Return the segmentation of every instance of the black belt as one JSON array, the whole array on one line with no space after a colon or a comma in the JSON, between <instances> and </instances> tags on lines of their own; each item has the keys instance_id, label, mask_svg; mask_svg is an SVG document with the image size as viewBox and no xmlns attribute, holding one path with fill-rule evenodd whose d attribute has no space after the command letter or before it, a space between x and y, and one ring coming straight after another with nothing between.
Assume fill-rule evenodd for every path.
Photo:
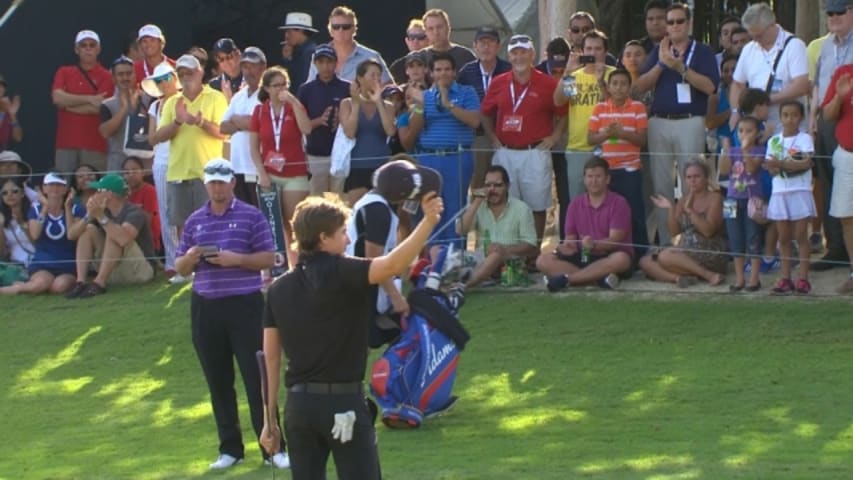
<instances>
[{"instance_id":1,"label":"black belt","mask_svg":"<svg viewBox=\"0 0 853 480\"><path fill-rule=\"evenodd\" d=\"M668 120L687 119L695 116L699 116L689 113L683 113L679 114L653 114L652 116L657 118L670 119Z\"/></svg>"},{"instance_id":2,"label":"black belt","mask_svg":"<svg viewBox=\"0 0 853 480\"><path fill-rule=\"evenodd\" d=\"M530 144L522 146L515 146L505 145L504 147L511 150L527 150L532 149L537 147L540 142L535 142Z\"/></svg>"},{"instance_id":3,"label":"black belt","mask_svg":"<svg viewBox=\"0 0 853 480\"><path fill-rule=\"evenodd\" d=\"M417 153L439 156L453 155L454 154L460 153L466 150L470 150L470 147L460 146L445 148L432 149L428 148L420 148Z\"/></svg>"},{"instance_id":4,"label":"black belt","mask_svg":"<svg viewBox=\"0 0 853 480\"><path fill-rule=\"evenodd\" d=\"M289 392L299 393L320 394L356 394L361 393L363 387L361 382L351 382L349 383L301 383L293 385L288 388Z\"/></svg>"}]
</instances>

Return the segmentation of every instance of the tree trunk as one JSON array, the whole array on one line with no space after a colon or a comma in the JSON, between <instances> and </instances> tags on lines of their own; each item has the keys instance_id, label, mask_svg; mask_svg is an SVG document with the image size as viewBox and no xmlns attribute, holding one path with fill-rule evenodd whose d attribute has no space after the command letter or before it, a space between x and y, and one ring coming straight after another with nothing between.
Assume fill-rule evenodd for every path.
<instances>
[{"instance_id":1,"label":"tree trunk","mask_svg":"<svg viewBox=\"0 0 853 480\"><path fill-rule=\"evenodd\" d=\"M541 58L545 58L545 48L551 39L560 36L567 36L569 18L573 12L577 11L578 4L578 0L538 0L539 14L540 38L540 45L537 45L537 52Z\"/></svg>"},{"instance_id":2,"label":"tree trunk","mask_svg":"<svg viewBox=\"0 0 853 480\"><path fill-rule=\"evenodd\" d=\"M627 0L599 0L598 5L598 11L599 15L596 17L598 28L607 33L609 38L610 52L618 56L626 42L632 39L630 21L634 17L632 9ZM642 6L640 12L642 13Z\"/></svg>"}]
</instances>

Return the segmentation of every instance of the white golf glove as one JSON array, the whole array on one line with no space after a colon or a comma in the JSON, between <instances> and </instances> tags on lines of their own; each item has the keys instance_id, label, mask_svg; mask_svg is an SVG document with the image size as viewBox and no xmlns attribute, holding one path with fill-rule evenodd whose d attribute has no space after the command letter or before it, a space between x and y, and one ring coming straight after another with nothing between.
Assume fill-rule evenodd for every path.
<instances>
[{"instance_id":1,"label":"white golf glove","mask_svg":"<svg viewBox=\"0 0 853 480\"><path fill-rule=\"evenodd\" d=\"M338 413L334 415L335 422L331 432L334 439L338 440L342 443L346 443L352 439L353 426L356 419L356 415L354 411L351 410L343 413Z\"/></svg>"}]
</instances>

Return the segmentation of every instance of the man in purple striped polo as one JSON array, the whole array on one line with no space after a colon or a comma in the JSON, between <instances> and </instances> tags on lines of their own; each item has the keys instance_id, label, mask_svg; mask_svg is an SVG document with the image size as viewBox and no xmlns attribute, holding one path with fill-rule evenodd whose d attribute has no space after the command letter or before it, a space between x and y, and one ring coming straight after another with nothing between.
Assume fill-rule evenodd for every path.
<instances>
[{"instance_id":1,"label":"man in purple striped polo","mask_svg":"<svg viewBox=\"0 0 853 480\"><path fill-rule=\"evenodd\" d=\"M234 386L235 376L233 361L235 357L244 381L253 428L259 437L264 423L260 376L254 352L262 349L262 316L264 301L261 290L263 285L260 272L273 266L275 248L269 224L258 209L235 198L233 191L235 184L234 172L230 163L223 159L212 159L204 166L204 184L210 200L191 214L185 224L175 263L176 272L186 277L194 273L191 307L192 340L208 385L220 442L218 458L210 465L210 469L226 469L242 461L244 452ZM289 462L283 440L279 452L270 458L264 453L264 462L272 462L277 468L288 468Z\"/></svg>"}]
</instances>

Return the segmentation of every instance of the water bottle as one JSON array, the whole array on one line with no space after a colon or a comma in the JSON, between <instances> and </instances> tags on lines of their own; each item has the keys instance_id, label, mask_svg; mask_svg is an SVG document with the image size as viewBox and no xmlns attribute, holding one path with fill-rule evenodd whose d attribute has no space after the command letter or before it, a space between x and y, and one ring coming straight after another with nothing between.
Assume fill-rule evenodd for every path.
<instances>
[{"instance_id":1,"label":"water bottle","mask_svg":"<svg viewBox=\"0 0 853 480\"><path fill-rule=\"evenodd\" d=\"M581 254L581 262L586 265L589 261L590 253L590 249L587 247L582 247Z\"/></svg>"},{"instance_id":2,"label":"water bottle","mask_svg":"<svg viewBox=\"0 0 853 480\"><path fill-rule=\"evenodd\" d=\"M572 98L576 96L576 80L574 76L570 75L565 75L561 81L563 94L568 98Z\"/></svg>"}]
</instances>

